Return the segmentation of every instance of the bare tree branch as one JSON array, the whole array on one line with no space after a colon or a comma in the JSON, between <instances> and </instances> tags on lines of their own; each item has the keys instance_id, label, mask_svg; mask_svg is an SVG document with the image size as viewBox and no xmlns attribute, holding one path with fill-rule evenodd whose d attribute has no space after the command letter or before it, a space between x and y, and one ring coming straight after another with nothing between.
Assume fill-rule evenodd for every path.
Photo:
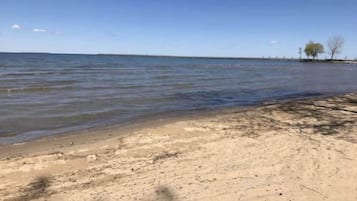
<instances>
[{"instance_id":1,"label":"bare tree branch","mask_svg":"<svg viewBox=\"0 0 357 201\"><path fill-rule=\"evenodd\" d=\"M331 60L333 60L335 58L336 54L340 54L342 50L344 43L344 38L340 36L334 36L329 39L327 43L328 47L328 52L331 56Z\"/></svg>"}]
</instances>

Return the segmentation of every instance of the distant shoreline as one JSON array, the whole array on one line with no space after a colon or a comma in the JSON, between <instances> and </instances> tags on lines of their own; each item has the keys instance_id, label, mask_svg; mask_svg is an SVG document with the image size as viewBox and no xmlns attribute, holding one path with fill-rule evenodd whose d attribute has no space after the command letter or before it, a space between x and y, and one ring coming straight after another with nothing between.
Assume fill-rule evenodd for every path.
<instances>
[{"instance_id":1,"label":"distant shoreline","mask_svg":"<svg viewBox=\"0 0 357 201\"><path fill-rule=\"evenodd\" d=\"M141 54L115 54L89 53L61 53L41 52L0 52L0 56L2 54L37 54L58 55L74 55L95 56L121 56L152 57L157 57L178 58L199 59L225 59L229 60L230 59L235 60L233 59L248 60L271 60L275 61L279 60L288 61L299 61L299 58L291 58L285 57L287 58L279 57L232 57L226 56L228 57L210 56L195 56L175 55L161 55Z\"/></svg>"},{"instance_id":2,"label":"distant shoreline","mask_svg":"<svg viewBox=\"0 0 357 201\"><path fill-rule=\"evenodd\" d=\"M117 54L95 53L61 53L41 52L0 52L0 54L37 54L58 55L74 55L95 56L120 56L153 57L158 57L177 58L198 59L218 59L233 60L237 59L242 60L260 60L281 61L294 61L307 62L326 63L330 63L353 64L357 63L357 60L344 60L340 59L336 60L324 59L319 59L315 60L311 59L303 59L288 57L245 57L215 56L196 56L174 55L162 55L140 54Z\"/></svg>"},{"instance_id":3,"label":"distant shoreline","mask_svg":"<svg viewBox=\"0 0 357 201\"><path fill-rule=\"evenodd\" d=\"M321 60L305 59L301 59L300 62L318 63L329 63L344 64L357 64L357 60L344 60L338 59L334 60L328 59Z\"/></svg>"},{"instance_id":4,"label":"distant shoreline","mask_svg":"<svg viewBox=\"0 0 357 201\"><path fill-rule=\"evenodd\" d=\"M225 57L213 56L195 56L175 55L161 55L141 54L117 54L87 53L61 53L41 52L0 52L0 54L37 54L58 55L74 55L95 56L127 56L148 57L162 57L175 58L204 59L231 59L252 60L292 60L296 61L300 60L297 58L291 58L285 57L287 58L267 57L228 57L230 56Z\"/></svg>"}]
</instances>

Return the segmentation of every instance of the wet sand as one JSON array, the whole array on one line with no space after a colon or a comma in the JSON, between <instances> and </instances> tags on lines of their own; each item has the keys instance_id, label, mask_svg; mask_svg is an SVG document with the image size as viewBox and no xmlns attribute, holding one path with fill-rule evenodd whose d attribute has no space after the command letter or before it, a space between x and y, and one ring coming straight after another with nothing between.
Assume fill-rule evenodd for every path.
<instances>
[{"instance_id":1,"label":"wet sand","mask_svg":"<svg viewBox=\"0 0 357 201\"><path fill-rule=\"evenodd\" d=\"M75 135L41 139L22 144L0 146L0 200L14 201L19 200L81 200L92 201L131 200L287 200L357 200L357 94L349 94L343 96L291 101L280 103L274 103L244 110L238 109L197 117L153 121L121 128L104 129Z\"/></svg>"}]
</instances>

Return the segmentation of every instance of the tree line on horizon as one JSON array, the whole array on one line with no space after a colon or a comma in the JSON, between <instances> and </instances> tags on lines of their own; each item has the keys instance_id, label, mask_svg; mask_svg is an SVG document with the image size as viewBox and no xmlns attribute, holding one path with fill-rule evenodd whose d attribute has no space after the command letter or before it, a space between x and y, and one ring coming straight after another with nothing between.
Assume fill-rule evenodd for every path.
<instances>
[{"instance_id":1,"label":"tree line on horizon","mask_svg":"<svg viewBox=\"0 0 357 201\"><path fill-rule=\"evenodd\" d=\"M330 60L334 60L336 59L336 55L341 53L344 43L344 38L340 36L334 36L330 38L329 38L327 42L327 52L330 56ZM316 60L317 59L319 54L325 53L325 51L324 46L320 43L312 41L310 41L305 45L304 52L309 60L310 57L312 57L312 60ZM302 50L303 49L299 48L300 58L301 60L301 56Z\"/></svg>"}]
</instances>

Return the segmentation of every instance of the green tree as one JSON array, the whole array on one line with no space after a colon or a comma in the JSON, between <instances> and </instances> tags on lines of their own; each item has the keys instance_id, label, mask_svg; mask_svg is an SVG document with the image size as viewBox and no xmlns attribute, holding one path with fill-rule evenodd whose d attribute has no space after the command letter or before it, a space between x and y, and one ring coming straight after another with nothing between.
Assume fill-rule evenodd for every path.
<instances>
[{"instance_id":1,"label":"green tree","mask_svg":"<svg viewBox=\"0 0 357 201\"><path fill-rule=\"evenodd\" d=\"M314 41L311 41L305 45L305 47L304 51L307 57L309 58L311 56L313 59L314 61L318 56L318 54L324 53L324 48L322 44L313 42Z\"/></svg>"}]
</instances>

